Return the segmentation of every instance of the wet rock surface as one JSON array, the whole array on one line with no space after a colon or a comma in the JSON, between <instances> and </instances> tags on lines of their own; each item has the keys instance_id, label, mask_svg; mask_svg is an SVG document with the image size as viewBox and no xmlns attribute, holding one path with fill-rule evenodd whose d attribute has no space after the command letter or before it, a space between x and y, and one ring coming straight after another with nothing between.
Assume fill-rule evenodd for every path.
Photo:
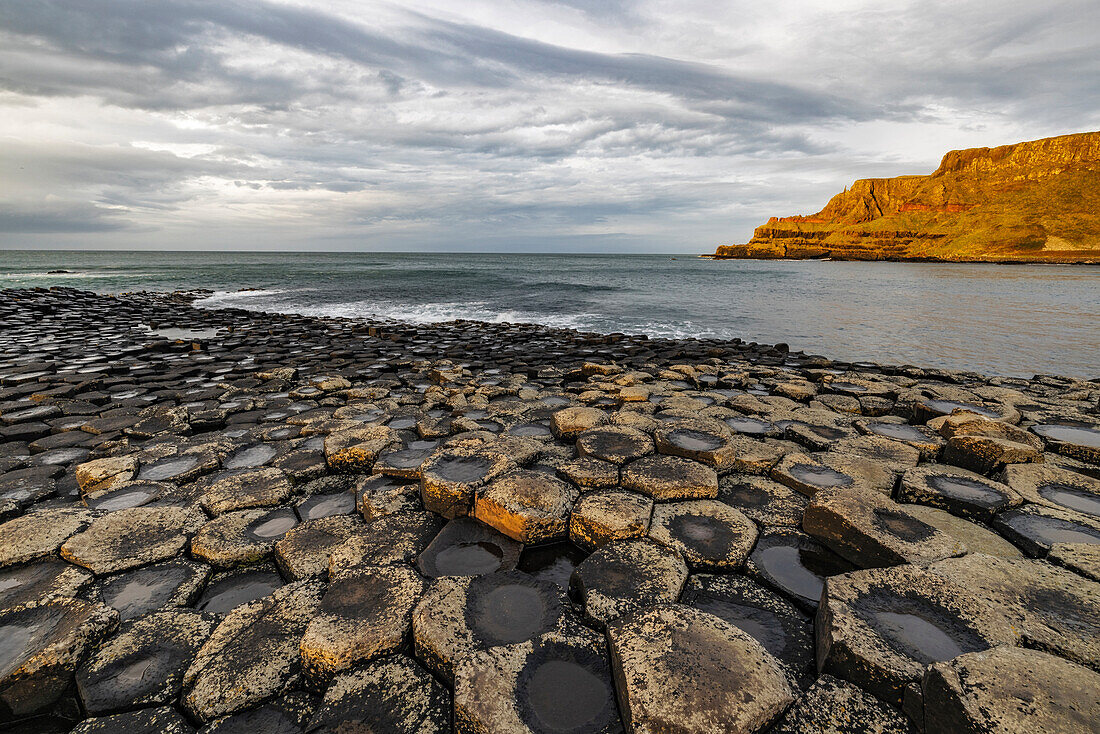
<instances>
[{"instance_id":1,"label":"wet rock surface","mask_svg":"<svg viewBox=\"0 0 1100 734\"><path fill-rule=\"evenodd\" d=\"M854 364L738 341L649 339L477 322L422 325L194 308L197 293L100 295L60 289L4 292L0 305L0 730L156 732L450 731L643 731L1094 731L1100 627L1099 385L1045 374L1027 381L905 366Z\"/></svg>"}]
</instances>

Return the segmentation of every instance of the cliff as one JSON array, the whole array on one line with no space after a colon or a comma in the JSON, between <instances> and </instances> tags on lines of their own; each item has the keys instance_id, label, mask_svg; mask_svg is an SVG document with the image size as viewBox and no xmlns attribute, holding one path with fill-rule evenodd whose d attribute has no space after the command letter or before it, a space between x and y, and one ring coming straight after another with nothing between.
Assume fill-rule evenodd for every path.
<instances>
[{"instance_id":1,"label":"cliff","mask_svg":"<svg viewBox=\"0 0 1100 734\"><path fill-rule=\"evenodd\" d=\"M948 152L933 174L857 180L849 189L833 197L821 211L813 215L773 218L755 230L753 237L746 245L722 245L714 255L719 258L825 258L857 260L896 260L1100 262L1100 132L1093 131L1004 146Z\"/></svg>"}]
</instances>

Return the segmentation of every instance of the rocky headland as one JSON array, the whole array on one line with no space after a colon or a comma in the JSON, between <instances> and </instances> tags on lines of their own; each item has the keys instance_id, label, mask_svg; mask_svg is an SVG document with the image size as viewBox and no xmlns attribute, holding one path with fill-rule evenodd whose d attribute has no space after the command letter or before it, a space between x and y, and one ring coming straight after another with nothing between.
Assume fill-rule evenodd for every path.
<instances>
[{"instance_id":1,"label":"rocky headland","mask_svg":"<svg viewBox=\"0 0 1100 734\"><path fill-rule=\"evenodd\" d=\"M255 734L259 732L872 732L1096 732L1100 712L1100 383L1042 374L1028 380L889 364L843 363L774 346L712 340L663 340L463 321L428 326L195 308L196 293L100 295L63 288L0 292L0 729L10 732Z\"/></svg>"},{"instance_id":2,"label":"rocky headland","mask_svg":"<svg viewBox=\"0 0 1100 734\"><path fill-rule=\"evenodd\" d=\"M885 260L1100 263L1100 132L1088 132L1002 146L948 152L933 174L857 180L850 188L832 198L821 212L806 216L775 217L756 229L748 244L718 246L714 258Z\"/></svg>"}]
</instances>

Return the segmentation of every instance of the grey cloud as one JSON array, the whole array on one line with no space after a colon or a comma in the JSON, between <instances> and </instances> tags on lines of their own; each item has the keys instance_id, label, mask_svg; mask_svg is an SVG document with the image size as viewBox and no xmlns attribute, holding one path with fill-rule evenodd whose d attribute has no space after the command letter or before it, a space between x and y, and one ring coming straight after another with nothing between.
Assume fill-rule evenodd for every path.
<instances>
[{"instance_id":1,"label":"grey cloud","mask_svg":"<svg viewBox=\"0 0 1100 734\"><path fill-rule=\"evenodd\" d=\"M79 233L112 232L130 228L132 223L120 217L120 212L84 202L48 203L38 202L15 205L0 202L0 232L23 234Z\"/></svg>"}]
</instances>

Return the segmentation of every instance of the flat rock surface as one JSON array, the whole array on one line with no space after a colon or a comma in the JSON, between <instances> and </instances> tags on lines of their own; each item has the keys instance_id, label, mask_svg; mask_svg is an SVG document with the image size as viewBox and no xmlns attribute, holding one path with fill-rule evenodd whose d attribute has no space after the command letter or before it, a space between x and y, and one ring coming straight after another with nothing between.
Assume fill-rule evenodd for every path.
<instances>
[{"instance_id":1,"label":"flat rock surface","mask_svg":"<svg viewBox=\"0 0 1100 734\"><path fill-rule=\"evenodd\" d=\"M320 586L306 582L299 582L277 590L271 595L237 608L228 614L199 651L184 678L183 705L192 716L204 721L241 710L279 692L300 670L299 642L308 625L316 615L320 600Z\"/></svg>"},{"instance_id":2,"label":"flat rock surface","mask_svg":"<svg viewBox=\"0 0 1100 734\"><path fill-rule=\"evenodd\" d=\"M607 635L623 716L634 731L727 732L756 732L764 729L793 701L793 693L779 663L750 635L713 615L682 605L660 605L608 624ZM666 695L669 690L678 691L676 696Z\"/></svg>"}]
</instances>

